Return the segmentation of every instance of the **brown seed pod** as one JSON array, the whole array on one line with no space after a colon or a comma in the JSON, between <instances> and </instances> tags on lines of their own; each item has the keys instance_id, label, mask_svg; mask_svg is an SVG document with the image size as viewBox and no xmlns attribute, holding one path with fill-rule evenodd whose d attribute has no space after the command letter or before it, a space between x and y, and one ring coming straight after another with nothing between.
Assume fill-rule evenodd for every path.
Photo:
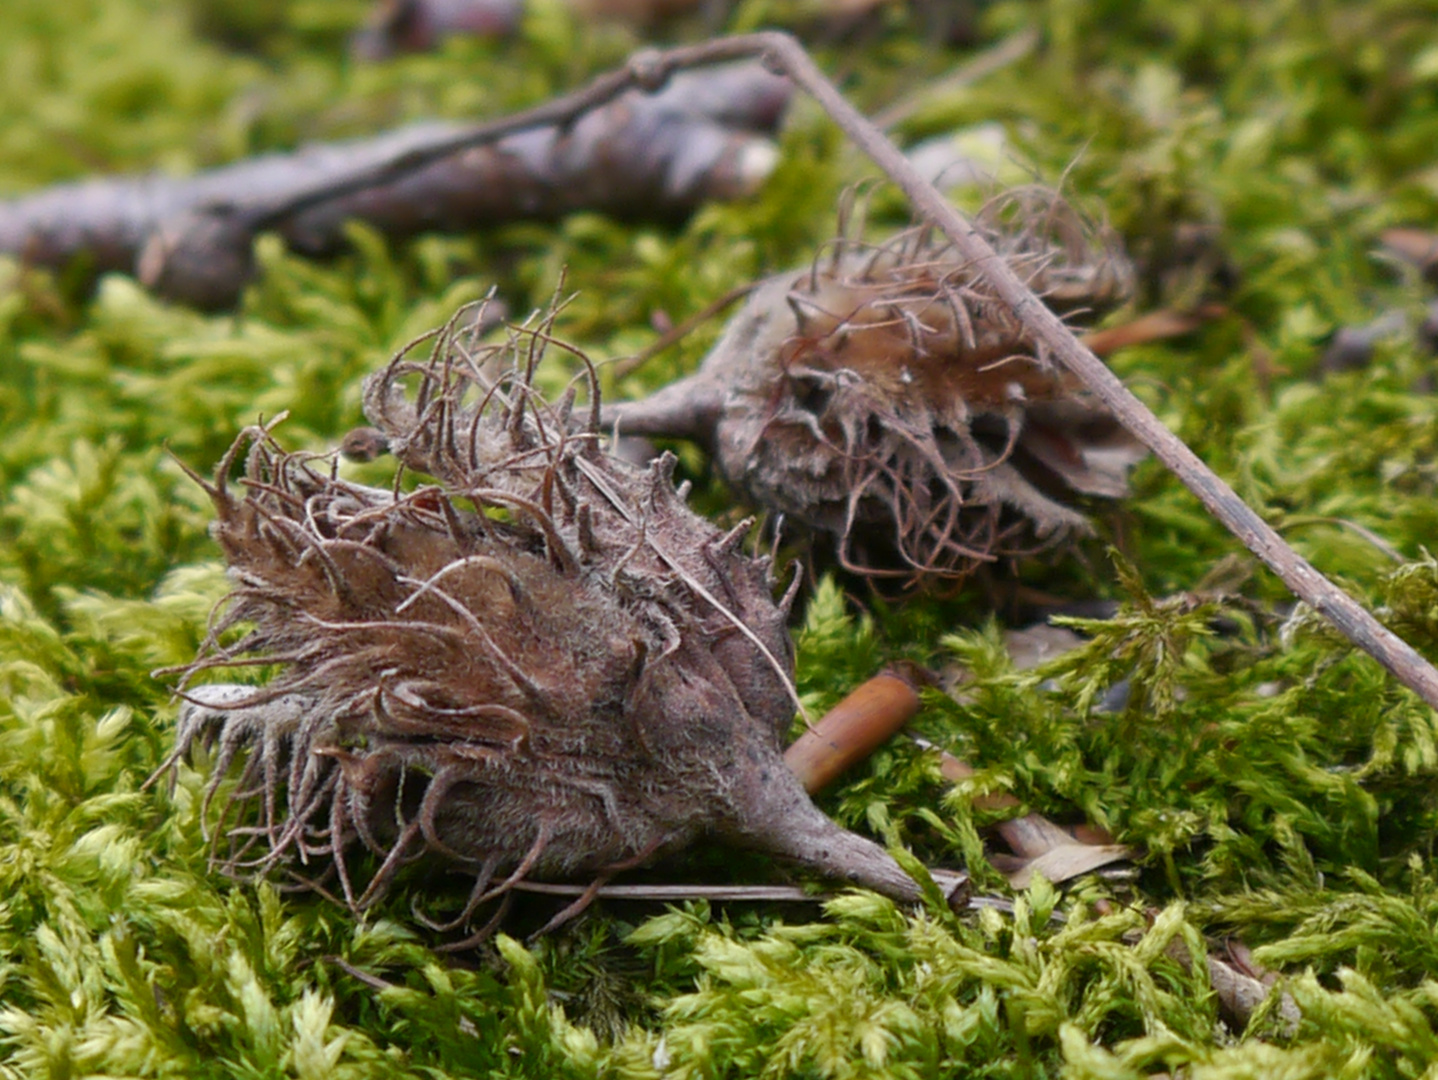
<instances>
[{"instance_id":1,"label":"brown seed pod","mask_svg":"<svg viewBox=\"0 0 1438 1080\"><path fill-rule=\"evenodd\" d=\"M336 477L332 458L283 453L266 428L247 431L206 486L219 512L214 531L237 582L208 648L187 671L187 682L206 669L256 663L283 665L268 686L200 685L185 692L176 756L204 737L219 744L209 796L243 754L244 762L217 831L231 843L220 859L234 872L321 859L336 868L344 895L358 908L374 901L404 863L434 855L473 868L477 881L467 910L528 878L605 877L707 835L797 860L822 872L900 897L916 896L916 886L878 845L838 827L813 806L781 757L781 739L793 715L792 645L784 622L795 588L776 604L769 563L740 549L744 526L726 535L685 507L667 455L643 470L608 456L597 433L598 392L590 370L591 405L578 416L572 389L557 406L540 399L531 377L552 331L549 322L514 334L506 346L481 348L452 327L438 335L429 360L398 359L366 383L364 403L375 433L407 467L435 479L413 491L371 489ZM383 859L363 891L353 889L344 855L356 842ZM249 446L242 498L226 479L243 447ZM240 623L253 627L240 643L224 649L215 640ZM257 806L251 821L227 819L242 803Z\"/></svg>"},{"instance_id":2,"label":"brown seed pod","mask_svg":"<svg viewBox=\"0 0 1438 1080\"><path fill-rule=\"evenodd\" d=\"M1062 500L1067 497L1124 495L1127 470L1145 451L1070 375L1048 361L1015 316L987 287L981 269L966 263L932 230L917 228L875 248L839 238L807 268L761 282L696 374L641 402L611 406L605 421L630 434L687 436L707 444L724 476L753 502L835 537L838 559L852 572L925 581L961 578L984 561L1034 550L1089 528L1084 514ZM1049 305L1065 315L1113 307L1130 292L1132 272L1122 254L1103 246L1067 202L1039 189L1020 189L993 201L975 220L991 244Z\"/></svg>"}]
</instances>

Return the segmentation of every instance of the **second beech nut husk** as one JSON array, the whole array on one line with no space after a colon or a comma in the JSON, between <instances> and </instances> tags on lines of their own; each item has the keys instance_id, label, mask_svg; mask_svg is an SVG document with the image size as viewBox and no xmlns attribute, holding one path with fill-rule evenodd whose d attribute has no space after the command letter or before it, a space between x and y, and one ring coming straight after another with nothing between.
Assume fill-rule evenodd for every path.
<instances>
[{"instance_id":1,"label":"second beech nut husk","mask_svg":"<svg viewBox=\"0 0 1438 1080\"><path fill-rule=\"evenodd\" d=\"M794 713L793 651L785 620L794 589L777 603L769 560L752 558L739 546L747 525L726 534L686 507L668 455L641 469L609 456L601 442L592 367L588 404L576 410L574 392L550 405L533 388L534 367L553 331L549 322L513 332L507 345L482 347L457 329L437 335L428 360L397 359L366 382L363 405L377 434L405 467L434 479L414 490L370 488L338 478L331 458L283 452L268 427L248 430L206 486L218 512L214 528L235 584L209 644L187 672L175 755L208 738L219 747L208 792L213 799L227 773L240 772L216 830L221 863L234 872L329 867L352 906L372 904L405 863L432 858L470 868L476 878L470 908L526 879L599 879L707 836L792 859L829 876L909 900L919 892L883 848L836 825L815 807L783 761L781 741ZM196 683L204 671L259 662L281 669L266 686ZM363 847L380 858L366 885L351 880L352 849ZM244 454L243 492L234 489L228 473ZM218 644L241 624L251 629L236 645Z\"/></svg>"},{"instance_id":2,"label":"second beech nut husk","mask_svg":"<svg viewBox=\"0 0 1438 1080\"><path fill-rule=\"evenodd\" d=\"M875 247L842 236L818 254L810 266L773 277L758 285L696 373L642 401L611 406L604 419L624 434L691 437L708 447L724 477L753 503L833 538L838 560L848 571L924 584L961 579L981 563L1042 548L1090 527L1075 499L1125 495L1128 468L1146 454L1142 446L1064 370L1048 361L1011 310L990 291L981 272L929 229L914 229ZM995 248L1057 312L1076 315L1113 308L1131 292L1132 270L1127 259L1061 199L1041 189L1020 189L996 198L975 220Z\"/></svg>"}]
</instances>

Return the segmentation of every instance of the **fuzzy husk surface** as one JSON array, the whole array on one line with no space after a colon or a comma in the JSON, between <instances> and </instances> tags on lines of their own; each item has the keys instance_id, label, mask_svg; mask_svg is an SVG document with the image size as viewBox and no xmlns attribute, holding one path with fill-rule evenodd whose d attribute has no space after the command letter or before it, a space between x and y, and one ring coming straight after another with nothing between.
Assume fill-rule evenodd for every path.
<instances>
[{"instance_id":1,"label":"fuzzy husk surface","mask_svg":"<svg viewBox=\"0 0 1438 1080\"><path fill-rule=\"evenodd\" d=\"M836 826L814 807L779 755L794 708L793 647L785 621L794 592L776 603L770 561L744 552L745 524L726 534L685 506L668 454L642 469L608 456L597 427L598 399L576 414L573 387L556 407L537 394L531 380L551 326L514 334L506 345L475 349L457 319L433 340L429 360L397 359L365 384L367 416L403 466L435 480L403 493L341 481L326 460L284 453L267 428L245 432L207 485L218 514L214 530L236 584L214 632L250 626L240 643L208 651L186 674L263 659L284 667L262 690L197 686L180 718L179 753L203 737L222 747L209 791L216 792L235 756L246 760L223 817L230 845L222 860L233 871L328 857L347 899L363 907L382 894L400 865L423 857L475 867L475 897L492 898L526 877L551 880L609 875L710 835L802 862L822 872L903 898L917 895L916 886L878 846ZM351 882L344 849L362 844L385 860L361 894ZM227 476L242 451L246 457L242 495ZM258 809L259 821L227 820L245 802Z\"/></svg>"},{"instance_id":2,"label":"fuzzy husk surface","mask_svg":"<svg viewBox=\"0 0 1438 1080\"><path fill-rule=\"evenodd\" d=\"M1080 384L1037 349L1012 311L990 292L981 274L929 229L907 230L878 245L852 241L846 224L809 266L760 281L694 375L664 388L647 400L612 406L606 420L623 433L691 437L712 452L720 472L750 503L831 538L838 561L848 571L924 584L954 583L985 562L1030 553L1090 530L1078 499L1125 495L1128 470L1146 451ZM1084 319L1112 308L1132 294L1133 268L1114 240L1088 224L1067 202L1037 187L997 195L977 216L976 225L1009 263L1054 310Z\"/></svg>"}]
</instances>

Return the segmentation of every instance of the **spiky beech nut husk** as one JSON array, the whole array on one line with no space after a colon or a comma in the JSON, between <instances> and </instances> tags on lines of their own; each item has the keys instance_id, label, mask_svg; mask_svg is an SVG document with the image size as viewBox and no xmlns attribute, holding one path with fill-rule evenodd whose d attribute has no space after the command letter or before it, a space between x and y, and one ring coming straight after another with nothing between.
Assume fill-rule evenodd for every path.
<instances>
[{"instance_id":1,"label":"spiky beech nut husk","mask_svg":"<svg viewBox=\"0 0 1438 1080\"><path fill-rule=\"evenodd\" d=\"M920 227L875 247L839 237L804 268L760 282L696 373L641 402L610 406L604 422L627 434L690 437L707 445L726 479L757 505L832 535L843 566L865 574L925 581L961 578L984 561L1033 551L1090 528L1083 512L1063 500L1078 496L1116 497L1126 493L1128 467L1144 455L1143 447L1067 373L1048 360L1010 308L989 289L981 268L965 262L945 239ZM1049 306L1068 317L1116 306L1132 291L1130 263L1061 199L1041 189L1021 189L994 200L976 216L976 227Z\"/></svg>"},{"instance_id":2,"label":"spiky beech nut husk","mask_svg":"<svg viewBox=\"0 0 1438 1080\"><path fill-rule=\"evenodd\" d=\"M196 685L185 691L176 754L204 736L219 744L209 793L244 758L218 831L234 844L222 857L234 871L319 860L333 864L349 902L361 908L379 896L402 864L431 855L470 867L477 877L470 908L528 878L602 877L708 835L788 857L830 875L901 897L915 896L915 885L880 846L838 827L815 807L781 759L781 739L794 716L793 651L785 620L794 589L776 604L769 561L750 557L740 546L746 525L725 534L686 507L672 480L672 455L638 468L607 455L597 427L598 391L590 370L590 404L576 414L573 389L555 406L540 399L531 376L552 330L546 323L486 349L448 328L425 360L398 359L365 383L364 406L375 433L406 467L434 479L412 491L375 489L338 478L331 457L284 453L266 427L243 434L207 487L219 514L213 529L236 584L186 682L208 669L261 662L282 668L266 686ZM344 851L357 842L383 859L362 892L352 886ZM247 446L243 495L226 478ZM218 645L228 629L252 627L233 647ZM231 811L245 801L258 805L248 821Z\"/></svg>"}]
</instances>

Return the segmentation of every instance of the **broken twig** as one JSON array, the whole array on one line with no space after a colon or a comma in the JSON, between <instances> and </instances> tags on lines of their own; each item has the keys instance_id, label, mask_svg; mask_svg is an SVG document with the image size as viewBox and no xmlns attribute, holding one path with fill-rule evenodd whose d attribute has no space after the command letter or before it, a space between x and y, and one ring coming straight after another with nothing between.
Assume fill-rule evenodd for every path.
<instances>
[{"instance_id":1,"label":"broken twig","mask_svg":"<svg viewBox=\"0 0 1438 1080\"><path fill-rule=\"evenodd\" d=\"M854 690L786 749L784 762L810 794L820 791L852 765L868 757L875 749L899 730L919 711L921 703L913 676L891 669L887 669Z\"/></svg>"},{"instance_id":2,"label":"broken twig","mask_svg":"<svg viewBox=\"0 0 1438 1080\"><path fill-rule=\"evenodd\" d=\"M984 273L995 293L1014 311L1041 349L1079 377L1091 392L1188 487L1206 508L1295 593L1430 705L1438 708L1438 670L1299 555L1101 362L1014 272L963 215L919 173L885 134L849 103L792 36L778 32L764 32L663 52L643 52L632 58L628 68L643 85L658 85L677 67L757 55L813 97L837 125L902 190L917 211L951 240L960 253Z\"/></svg>"}]
</instances>

